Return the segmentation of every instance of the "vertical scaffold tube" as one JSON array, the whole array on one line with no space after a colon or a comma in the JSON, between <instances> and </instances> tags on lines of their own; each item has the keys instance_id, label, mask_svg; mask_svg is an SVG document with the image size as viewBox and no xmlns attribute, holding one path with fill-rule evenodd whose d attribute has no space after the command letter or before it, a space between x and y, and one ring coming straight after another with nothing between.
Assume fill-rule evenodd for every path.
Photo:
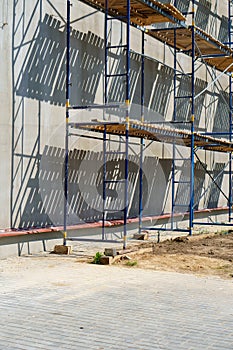
<instances>
[{"instance_id":1,"label":"vertical scaffold tube","mask_svg":"<svg viewBox=\"0 0 233 350\"><path fill-rule=\"evenodd\" d=\"M107 169L106 160L106 150L107 134L107 130L106 125L104 125L103 142L103 177L102 175L103 183L103 187L102 194L103 198L102 209L102 240L105 240L105 222L107 214L106 207L106 173ZM104 84L104 104L108 104L108 9L109 3L108 5L108 0L105 0L105 17L104 34L104 38L105 43L104 45L105 53ZM106 119L105 112L105 108L103 113L104 117L104 121Z\"/></svg>"},{"instance_id":2,"label":"vertical scaffold tube","mask_svg":"<svg viewBox=\"0 0 233 350\"><path fill-rule=\"evenodd\" d=\"M232 124L233 104L232 97L233 93L232 89L233 81L232 72L229 78L229 128L229 140L231 143L232 139ZM228 204L228 208L229 222L231 222L232 218L232 167L232 153L230 153L229 156L229 187ZM228 33L229 47L232 48L232 9L233 3L232 5L232 0L229 0L228 5Z\"/></svg>"},{"instance_id":3,"label":"vertical scaffold tube","mask_svg":"<svg viewBox=\"0 0 233 350\"><path fill-rule=\"evenodd\" d=\"M108 47L107 49L108 45L108 0L105 0L105 25L104 30L105 48L105 68L104 85L104 103L107 104L108 102Z\"/></svg>"},{"instance_id":4,"label":"vertical scaffold tube","mask_svg":"<svg viewBox=\"0 0 233 350\"><path fill-rule=\"evenodd\" d=\"M174 220L175 200L175 178L176 164L175 160L176 156L176 146L175 144L176 140L174 140L172 147L172 153L173 151L172 158L172 177L171 181L172 185L172 202L171 221L171 230L175 229L174 228ZM173 120L174 121L176 121L177 115L176 117L177 112L176 103L177 103L176 99L177 81L177 50L176 43L177 45L176 34L176 28L174 28L174 77L173 81L174 87L174 96L173 94L174 101Z\"/></svg>"},{"instance_id":5,"label":"vertical scaffold tube","mask_svg":"<svg viewBox=\"0 0 233 350\"><path fill-rule=\"evenodd\" d=\"M103 197L102 216L102 240L106 239L105 238L105 228L106 204L106 173L107 169L106 162L106 145L107 135L106 124L104 125L103 142L103 180Z\"/></svg>"},{"instance_id":6,"label":"vertical scaffold tube","mask_svg":"<svg viewBox=\"0 0 233 350\"><path fill-rule=\"evenodd\" d=\"M144 116L145 94L144 95L145 87L145 33L146 32L142 31L142 37L141 50L142 54L141 57L141 121L143 124L144 120Z\"/></svg>"},{"instance_id":7,"label":"vertical scaffold tube","mask_svg":"<svg viewBox=\"0 0 233 350\"><path fill-rule=\"evenodd\" d=\"M143 158L144 140L142 137L140 140L140 154L139 183L139 233L141 233L142 223L143 202ZM141 121L143 124L144 120L144 81L145 75L144 66L145 60L144 56L145 52L145 34L143 30L142 32L142 46L141 51L142 49L141 62Z\"/></svg>"},{"instance_id":8,"label":"vertical scaffold tube","mask_svg":"<svg viewBox=\"0 0 233 350\"><path fill-rule=\"evenodd\" d=\"M127 20L126 31L127 29L126 38L126 60L126 104L130 105L130 0L127 0ZM128 118L129 116L129 109L128 111Z\"/></svg>"},{"instance_id":9,"label":"vertical scaffold tube","mask_svg":"<svg viewBox=\"0 0 233 350\"><path fill-rule=\"evenodd\" d=\"M66 29L67 45L66 51L67 49L66 56L66 123L65 146L65 160L64 183L64 225L63 240L63 244L66 245L67 239L67 226L68 206L68 188L69 158L69 144L68 140L69 136L69 129L68 131L69 125L69 118L70 96L70 9L71 3L70 5L70 0L67 0L67 25Z\"/></svg>"},{"instance_id":10,"label":"vertical scaffold tube","mask_svg":"<svg viewBox=\"0 0 233 350\"><path fill-rule=\"evenodd\" d=\"M190 159L191 157L190 163L191 161L190 172L190 205L189 212L190 210L189 217L189 234L192 235L193 222L194 214L194 132L195 110L195 7L194 9L195 0L192 0L192 62L191 83L191 121L190 119L191 125L191 152Z\"/></svg>"},{"instance_id":11,"label":"vertical scaffold tube","mask_svg":"<svg viewBox=\"0 0 233 350\"><path fill-rule=\"evenodd\" d=\"M130 0L127 0L127 15L126 32L127 30L126 37L126 107L127 105L126 111L126 115L125 138L125 181L124 198L125 196L124 205L124 222L123 243L123 249L126 249L127 243L127 222L129 205L128 202L128 182L129 162L128 158L129 140L129 120L130 98Z\"/></svg>"}]
</instances>

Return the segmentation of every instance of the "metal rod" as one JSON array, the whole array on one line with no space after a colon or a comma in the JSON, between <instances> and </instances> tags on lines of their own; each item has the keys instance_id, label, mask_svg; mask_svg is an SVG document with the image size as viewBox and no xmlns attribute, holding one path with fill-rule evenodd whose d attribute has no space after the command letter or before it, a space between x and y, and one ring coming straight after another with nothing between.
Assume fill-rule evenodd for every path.
<instances>
[{"instance_id":1,"label":"metal rod","mask_svg":"<svg viewBox=\"0 0 233 350\"><path fill-rule=\"evenodd\" d=\"M230 67L232 67L233 63L231 63L225 70L218 75L215 79L211 81L212 82L208 84L206 88L201 91L200 93L195 96L195 100L196 99L202 95L205 91L209 90L210 87L215 84L215 82L219 80L224 74L225 76L225 74Z\"/></svg>"},{"instance_id":2,"label":"metal rod","mask_svg":"<svg viewBox=\"0 0 233 350\"><path fill-rule=\"evenodd\" d=\"M130 53L136 54L137 55L142 56L148 60L152 61L153 62L159 63L165 67L171 68L170 66L161 60L157 59L145 54L143 56L140 52L130 49ZM176 71L180 73L180 75L184 75L185 76L190 75L189 73L185 73L180 70L176 69L178 70Z\"/></svg>"},{"instance_id":3,"label":"metal rod","mask_svg":"<svg viewBox=\"0 0 233 350\"><path fill-rule=\"evenodd\" d=\"M104 104L107 104L108 102L108 91L107 93L108 87L108 50L108 13L108 0L105 0L105 22L104 31L105 49L105 67L104 84Z\"/></svg>"},{"instance_id":4,"label":"metal rod","mask_svg":"<svg viewBox=\"0 0 233 350\"><path fill-rule=\"evenodd\" d=\"M127 107L129 107L130 99L130 0L127 0L127 24L126 43L126 51L127 49L126 56L126 103ZM129 114L129 109L128 108L126 113L128 118Z\"/></svg>"},{"instance_id":5,"label":"metal rod","mask_svg":"<svg viewBox=\"0 0 233 350\"><path fill-rule=\"evenodd\" d=\"M233 224L227 223L219 223L213 222L209 223L205 222L194 222L194 225L206 225L210 226L208 225L219 226L233 226Z\"/></svg>"},{"instance_id":6,"label":"metal rod","mask_svg":"<svg viewBox=\"0 0 233 350\"><path fill-rule=\"evenodd\" d=\"M195 155L198 160L200 164L203 168L208 176L209 176L212 181L213 185L214 183L215 185L220 192L224 197L224 198L228 200L228 196L224 193L220 186L217 184L216 180L221 174L222 172L223 174L224 169L218 174L216 178L213 177L210 172L206 169L204 165L201 161L199 157L198 157L196 153L195 154Z\"/></svg>"},{"instance_id":7,"label":"metal rod","mask_svg":"<svg viewBox=\"0 0 233 350\"><path fill-rule=\"evenodd\" d=\"M221 176L227 166L228 166L229 162L225 165L225 166L217 175L214 179L214 183L216 183L217 179ZM212 184L208 185L206 189L204 191L199 198L200 201L208 191L211 185ZM201 161L200 163L202 167L204 167L205 172L206 172L206 168L205 168L203 163ZM209 173L210 175L210 172L207 171L207 175ZM197 157L197 155L195 152L195 156ZM197 203L194 204L197 205ZM224 195L226 198L225 194Z\"/></svg>"},{"instance_id":8,"label":"metal rod","mask_svg":"<svg viewBox=\"0 0 233 350\"><path fill-rule=\"evenodd\" d=\"M232 139L232 131L233 111L233 100L232 102L233 94L233 89L232 84L233 86L233 81L232 74L230 74L229 79L229 140L231 143ZM233 154L229 153L229 180L228 209L228 219L230 223L232 219L232 183L232 155ZM231 21L232 15L232 1L230 0L228 2L228 34L229 46L232 50L232 29L231 31L232 23L232 19Z\"/></svg>"},{"instance_id":9,"label":"metal rod","mask_svg":"<svg viewBox=\"0 0 233 350\"><path fill-rule=\"evenodd\" d=\"M140 154L139 183L139 233L141 233L142 222L143 204L143 158L144 144L144 140L142 137L140 140ZM144 110L145 98L144 94L145 80L145 60L144 56L145 50L145 34L146 33L142 32L142 44L141 49L142 53L141 60L141 121L143 124L144 120Z\"/></svg>"},{"instance_id":10,"label":"metal rod","mask_svg":"<svg viewBox=\"0 0 233 350\"><path fill-rule=\"evenodd\" d=\"M227 136L230 136L230 133L228 132L199 132L200 135L209 136L216 135L225 136L223 135Z\"/></svg>"},{"instance_id":11,"label":"metal rod","mask_svg":"<svg viewBox=\"0 0 233 350\"><path fill-rule=\"evenodd\" d=\"M97 137L90 135L85 135L84 133L84 135L73 133L69 133L69 136L72 136L80 138L86 138L95 140L99 140L103 141L103 138L101 137ZM116 143L120 144L125 143L125 142L112 139L111 140L112 143ZM141 144L134 142L129 142L129 146L131 145L138 146ZM132 151L135 151L133 149L131 146ZM135 154L136 156L136 153L134 152Z\"/></svg>"},{"instance_id":12,"label":"metal rod","mask_svg":"<svg viewBox=\"0 0 233 350\"><path fill-rule=\"evenodd\" d=\"M81 122L75 123L77 122L73 123L74 122L70 123L69 122L69 126L73 128L79 128L81 126L90 126L107 125L116 125L125 124L122 122L123 123L118 122L102 121L94 121L90 122Z\"/></svg>"},{"instance_id":13,"label":"metal rod","mask_svg":"<svg viewBox=\"0 0 233 350\"><path fill-rule=\"evenodd\" d=\"M106 173L107 169L106 162L106 144L107 136L106 125L104 126L103 141L103 203L102 220L102 240L106 239L105 238L105 216L107 216L106 210Z\"/></svg>"},{"instance_id":14,"label":"metal rod","mask_svg":"<svg viewBox=\"0 0 233 350\"><path fill-rule=\"evenodd\" d=\"M126 104L128 107L126 111L125 144L125 186L124 197L125 195L124 202L124 223L123 244L123 249L126 249L127 243L127 222L129 205L128 202L128 183L129 161L128 157L129 147L129 119L130 97L130 0L127 0L127 16L126 31L127 29L126 36L126 90Z\"/></svg>"},{"instance_id":15,"label":"metal rod","mask_svg":"<svg viewBox=\"0 0 233 350\"><path fill-rule=\"evenodd\" d=\"M78 105L70 106L69 109L77 110L78 109L82 110L87 109L91 109L89 110L96 109L100 109L117 108L121 108L119 107L125 108L125 104L116 102L116 103L107 104L107 101L106 104L102 105L100 104L84 105L82 106Z\"/></svg>"},{"instance_id":16,"label":"metal rod","mask_svg":"<svg viewBox=\"0 0 233 350\"><path fill-rule=\"evenodd\" d=\"M144 227L141 229L146 230L151 230L162 231L166 231L181 232L189 232L189 229L182 229L176 228L174 229L173 227L173 229L169 227L167 228L151 227Z\"/></svg>"},{"instance_id":17,"label":"metal rod","mask_svg":"<svg viewBox=\"0 0 233 350\"><path fill-rule=\"evenodd\" d=\"M142 36L141 51L142 51L141 54L141 121L142 123L144 122L144 118L145 100L145 55L145 32L142 32Z\"/></svg>"},{"instance_id":18,"label":"metal rod","mask_svg":"<svg viewBox=\"0 0 233 350\"><path fill-rule=\"evenodd\" d=\"M174 142L173 141L172 150L173 155L172 160L172 180L171 178L172 185L171 189L172 193L172 199L171 218L171 227L173 230L174 226L174 220L175 200L175 172L176 164L175 166L176 150L176 146ZM173 80L174 88L174 103L173 101L174 106L173 117L173 121L176 122L177 112L176 103L177 79L177 58L176 37L176 28L174 28L174 76Z\"/></svg>"},{"instance_id":19,"label":"metal rod","mask_svg":"<svg viewBox=\"0 0 233 350\"><path fill-rule=\"evenodd\" d=\"M104 79L104 104L107 105L108 103L108 63L109 65L108 58L108 4L108 0L105 0L105 17L104 34L105 58ZM107 216L106 209L106 156L106 149L107 135L106 124L104 125L103 142L103 178L102 176L103 182L103 196L102 217L102 240L106 239L105 238L105 221ZM104 120L105 118L105 112L104 114Z\"/></svg>"},{"instance_id":20,"label":"metal rod","mask_svg":"<svg viewBox=\"0 0 233 350\"><path fill-rule=\"evenodd\" d=\"M189 229L189 235L192 235L193 222L194 216L194 140L194 132L195 110L195 7L194 9L195 0L192 0L192 67L191 72L192 70L191 83L192 92L191 105L191 153L190 158L191 156L190 163L191 161L190 174L190 202Z\"/></svg>"},{"instance_id":21,"label":"metal rod","mask_svg":"<svg viewBox=\"0 0 233 350\"><path fill-rule=\"evenodd\" d=\"M66 245L67 237L67 227L68 205L68 184L69 162L69 117L70 95L70 9L71 5L70 0L67 0L67 13L66 36L66 41L67 39L66 46L67 46L66 51L66 123L65 146L65 160L64 183L64 225L63 230L64 228L63 237L63 244Z\"/></svg>"}]
</instances>

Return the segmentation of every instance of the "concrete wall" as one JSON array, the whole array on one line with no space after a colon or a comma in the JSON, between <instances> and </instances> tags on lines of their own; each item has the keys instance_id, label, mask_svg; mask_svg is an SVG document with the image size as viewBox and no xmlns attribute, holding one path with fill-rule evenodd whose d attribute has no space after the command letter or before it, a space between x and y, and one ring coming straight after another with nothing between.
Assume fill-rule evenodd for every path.
<instances>
[{"instance_id":1,"label":"concrete wall","mask_svg":"<svg viewBox=\"0 0 233 350\"><path fill-rule=\"evenodd\" d=\"M0 120L1 125L0 130L0 148L1 152L0 181L1 182L0 199L1 206L0 213L0 227L8 226L10 221L10 215L11 171L11 144L12 122L11 118L12 114L12 104L11 100L12 88L12 82L11 78L12 74L11 43L12 38L11 23L9 23L10 13L9 15L10 10L7 5L6 1L1 1L0 22L0 50L1 54L0 75L0 99L1 103L0 114L1 115Z\"/></svg>"},{"instance_id":2,"label":"concrete wall","mask_svg":"<svg viewBox=\"0 0 233 350\"><path fill-rule=\"evenodd\" d=\"M27 227L63 224L63 178L65 115L65 33L66 1L32 0L26 2L22 0L0 0L0 28L0 47L1 51L0 80L1 119L0 138L1 155L0 200L0 227ZM72 1L71 71L72 90L71 95L71 104L103 103L104 65L104 15L79 1ZM101 202L102 142L94 140L71 137L70 142L71 153L70 158L71 169L70 182L70 207L69 224L84 221L101 220ZM145 105L149 108L148 119L155 120L171 119L173 111L173 55L169 47L147 36L145 44L146 57L145 80ZM171 203L171 186L169 181L171 174L171 146L155 144L146 151L144 163L144 191L145 215L154 214L170 211ZM208 89L196 102L196 127L200 130L227 130L228 112L225 101L228 97L226 90L228 82L227 77L222 77L217 84ZM197 21L201 27L224 40L226 33L226 21L227 1L220 2L214 1L210 7L208 2L200 1L197 7ZM214 185L206 192L203 185L208 186L210 180L196 163L196 181L198 188L196 196L196 208L225 205L226 201ZM131 91L133 106L131 110L132 117L137 119L140 115L140 56L136 53L131 53ZM130 167L130 216L136 216L138 203L138 159L132 152ZM200 152L200 157L207 167L214 174L222 169L227 162L225 155ZM120 78L111 80L109 90L109 101L125 101L124 82ZM197 73L196 92L201 91L213 78L215 72L202 67ZM110 215L108 219L121 217L122 188L115 188L108 197L118 211ZM112 56L110 63L115 72L123 72L125 63L124 52L118 50ZM137 29L131 28L131 45L134 52L140 52L141 42L141 34ZM112 43L118 43L121 37L120 33L125 33L125 25L114 21L112 29ZM100 112L84 112L71 114L71 120L85 120L103 116ZM178 106L178 120L188 120L190 115L189 101L185 101ZM189 93L190 79L182 78L179 83L179 94ZM190 69L190 59L180 55L178 65L188 73ZM188 196L181 186L177 191L177 202L188 203ZM227 175L223 173L218 180L220 186L227 190ZM115 170L117 161L109 159L108 168L109 177ZM190 7L190 1L178 1L178 8L183 9ZM188 178L187 167L180 168L179 177ZM122 167L116 176L122 176L123 162ZM139 149L136 145L134 150L138 155ZM198 199L204 191L204 196Z\"/></svg>"}]
</instances>

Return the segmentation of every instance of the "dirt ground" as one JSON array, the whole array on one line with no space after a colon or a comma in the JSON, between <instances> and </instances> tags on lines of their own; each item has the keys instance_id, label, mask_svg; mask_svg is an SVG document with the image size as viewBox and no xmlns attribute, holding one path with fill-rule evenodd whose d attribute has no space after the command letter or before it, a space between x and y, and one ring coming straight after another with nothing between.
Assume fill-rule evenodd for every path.
<instances>
[{"instance_id":1,"label":"dirt ground","mask_svg":"<svg viewBox=\"0 0 233 350\"><path fill-rule=\"evenodd\" d=\"M132 268L138 268L168 271L173 271L185 273L189 273L203 275L213 275L228 279L233 278L233 232L226 231L224 232L198 235L190 237L178 237L174 239L170 239L160 243L147 242L139 244L140 249L135 252L128 253L129 260L122 260L116 264Z\"/></svg>"}]
</instances>

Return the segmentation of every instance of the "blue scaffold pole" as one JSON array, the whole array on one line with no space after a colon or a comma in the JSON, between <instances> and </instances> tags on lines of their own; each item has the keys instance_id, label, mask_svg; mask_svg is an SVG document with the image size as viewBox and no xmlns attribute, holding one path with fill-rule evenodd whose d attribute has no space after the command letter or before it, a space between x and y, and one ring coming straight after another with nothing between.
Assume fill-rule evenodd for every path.
<instances>
[{"instance_id":1,"label":"blue scaffold pole","mask_svg":"<svg viewBox=\"0 0 233 350\"><path fill-rule=\"evenodd\" d=\"M140 150L139 179L139 233L141 233L142 229L142 222L143 202L143 156L144 144L144 140L142 137L140 140ZM142 46L141 51L142 49L141 62L141 121L143 124L144 120L144 106L145 102L144 93L144 88L145 68L145 61L144 57L145 51L145 33L146 32L142 31Z\"/></svg>"},{"instance_id":2,"label":"blue scaffold pole","mask_svg":"<svg viewBox=\"0 0 233 350\"><path fill-rule=\"evenodd\" d=\"M125 139L125 181L124 198L125 196L124 203L124 221L123 244L123 249L126 249L127 243L127 222L129 205L128 202L128 179L129 165L129 161L128 157L129 157L128 151L129 147L129 119L130 97L130 0L127 0L127 19L126 30L127 30L126 37L126 107L127 105L126 114Z\"/></svg>"},{"instance_id":3,"label":"blue scaffold pole","mask_svg":"<svg viewBox=\"0 0 233 350\"><path fill-rule=\"evenodd\" d=\"M63 238L63 244L66 245L67 241L67 227L68 205L68 184L69 162L69 118L70 96L70 9L71 5L70 0L67 0L67 12L66 41L67 39L66 48L66 102L66 116L65 120L66 120L65 149L65 160L64 183L64 217Z\"/></svg>"},{"instance_id":4,"label":"blue scaffold pole","mask_svg":"<svg viewBox=\"0 0 233 350\"><path fill-rule=\"evenodd\" d=\"M191 85L192 92L191 103L191 118L190 123L191 121L191 158L190 163L191 161L190 172L190 205L189 212L190 210L189 217L189 235L192 235L193 222L194 216L194 132L195 110L195 7L194 9L195 0L192 0L192 64Z\"/></svg>"}]
</instances>

